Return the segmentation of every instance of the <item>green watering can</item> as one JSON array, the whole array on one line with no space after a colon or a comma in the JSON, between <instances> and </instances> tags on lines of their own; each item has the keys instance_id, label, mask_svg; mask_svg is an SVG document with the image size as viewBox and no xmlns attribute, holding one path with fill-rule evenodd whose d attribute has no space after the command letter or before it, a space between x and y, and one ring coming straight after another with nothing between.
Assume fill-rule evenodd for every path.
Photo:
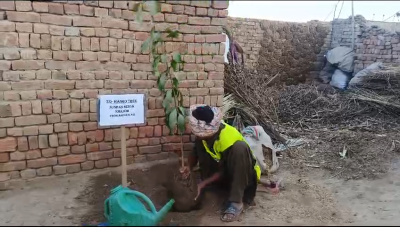
<instances>
[{"instance_id":1,"label":"green watering can","mask_svg":"<svg viewBox=\"0 0 400 227\"><path fill-rule=\"evenodd\" d=\"M115 188L111 190L111 194L109 198L105 201L105 212L104 214L108 221L109 226L157 226L167 214L172 207L175 201L172 198L158 213L156 210L154 205L148 197L142 193L127 188L120 185ZM151 211L148 211L143 203L138 199L141 199L147 204Z\"/></svg>"}]
</instances>

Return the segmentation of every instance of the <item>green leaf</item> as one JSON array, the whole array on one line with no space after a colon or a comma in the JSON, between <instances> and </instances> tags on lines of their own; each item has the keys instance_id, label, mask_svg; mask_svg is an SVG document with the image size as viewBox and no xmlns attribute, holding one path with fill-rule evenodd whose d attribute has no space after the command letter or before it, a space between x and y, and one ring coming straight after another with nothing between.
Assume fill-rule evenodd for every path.
<instances>
[{"instance_id":1,"label":"green leaf","mask_svg":"<svg viewBox=\"0 0 400 227\"><path fill-rule=\"evenodd\" d=\"M173 99L172 96L172 91L170 90L168 90L165 95L164 99L162 103L163 108L166 109L168 108ZM166 114L168 114L167 111Z\"/></svg>"},{"instance_id":2,"label":"green leaf","mask_svg":"<svg viewBox=\"0 0 400 227\"><path fill-rule=\"evenodd\" d=\"M168 61L168 57L164 54L162 55L161 56L161 62L166 63Z\"/></svg>"},{"instance_id":3,"label":"green leaf","mask_svg":"<svg viewBox=\"0 0 400 227\"><path fill-rule=\"evenodd\" d=\"M178 88L179 84L179 80L175 77L173 79L173 86L177 88Z\"/></svg>"},{"instance_id":4,"label":"green leaf","mask_svg":"<svg viewBox=\"0 0 400 227\"><path fill-rule=\"evenodd\" d=\"M177 123L178 117L177 109L175 108L174 107L170 114L169 112L168 118L169 120L168 124L168 128L171 130L169 131L173 131L173 130Z\"/></svg>"},{"instance_id":5,"label":"green leaf","mask_svg":"<svg viewBox=\"0 0 400 227\"><path fill-rule=\"evenodd\" d=\"M172 97L173 97L176 98L174 97L179 97L180 93L180 92L177 87L172 87Z\"/></svg>"},{"instance_id":6,"label":"green leaf","mask_svg":"<svg viewBox=\"0 0 400 227\"><path fill-rule=\"evenodd\" d=\"M172 90L168 90L166 93L165 98L169 100L171 103L172 101Z\"/></svg>"},{"instance_id":7,"label":"green leaf","mask_svg":"<svg viewBox=\"0 0 400 227\"><path fill-rule=\"evenodd\" d=\"M167 79L166 75L163 72L159 78L158 76L157 84L158 82L158 87L160 91L164 91L165 90L165 86Z\"/></svg>"},{"instance_id":8,"label":"green leaf","mask_svg":"<svg viewBox=\"0 0 400 227\"><path fill-rule=\"evenodd\" d=\"M186 116L186 112L184 107L180 106L179 108L180 114L184 115L185 116Z\"/></svg>"},{"instance_id":9,"label":"green leaf","mask_svg":"<svg viewBox=\"0 0 400 227\"><path fill-rule=\"evenodd\" d=\"M181 54L176 52L174 53L173 54L173 60L177 62L178 63L182 62Z\"/></svg>"},{"instance_id":10,"label":"green leaf","mask_svg":"<svg viewBox=\"0 0 400 227\"><path fill-rule=\"evenodd\" d=\"M158 68L161 58L159 55L156 55L153 59L152 67L154 72L158 71Z\"/></svg>"},{"instance_id":11,"label":"green leaf","mask_svg":"<svg viewBox=\"0 0 400 227\"><path fill-rule=\"evenodd\" d=\"M167 34L168 33L167 37L172 38L177 38L178 37L180 33L177 31L171 31L168 27L166 30Z\"/></svg>"},{"instance_id":12,"label":"green leaf","mask_svg":"<svg viewBox=\"0 0 400 227\"><path fill-rule=\"evenodd\" d=\"M183 134L185 130L185 116L181 114L179 114L178 117L177 121L178 127L179 130L181 134Z\"/></svg>"},{"instance_id":13,"label":"green leaf","mask_svg":"<svg viewBox=\"0 0 400 227\"><path fill-rule=\"evenodd\" d=\"M171 66L175 72L178 71L178 62L177 62L174 60L171 61Z\"/></svg>"},{"instance_id":14,"label":"green leaf","mask_svg":"<svg viewBox=\"0 0 400 227\"><path fill-rule=\"evenodd\" d=\"M151 41L151 37L150 37L144 41L141 47L141 51L143 52L148 50L150 46L152 39Z\"/></svg>"},{"instance_id":15,"label":"green leaf","mask_svg":"<svg viewBox=\"0 0 400 227\"><path fill-rule=\"evenodd\" d=\"M143 4L141 3L139 3L137 7L136 14L136 20L137 22L142 23L143 21Z\"/></svg>"}]
</instances>

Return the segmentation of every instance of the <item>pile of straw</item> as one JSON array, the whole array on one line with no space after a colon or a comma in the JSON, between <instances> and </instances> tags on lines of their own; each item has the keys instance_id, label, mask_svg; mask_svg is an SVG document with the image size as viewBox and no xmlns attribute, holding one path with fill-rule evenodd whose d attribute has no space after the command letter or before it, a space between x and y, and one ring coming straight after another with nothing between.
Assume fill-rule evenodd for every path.
<instances>
[{"instance_id":1,"label":"pile of straw","mask_svg":"<svg viewBox=\"0 0 400 227\"><path fill-rule=\"evenodd\" d=\"M279 75L272 76L262 75L252 70L229 66L225 70L225 91L231 94L230 98L237 104L228 111L230 118L234 118L236 124L250 125L258 124L263 126L265 130L274 140L281 141L282 137L272 127L271 122L279 124L286 124L310 128L330 126L336 127L340 125L362 127L366 124L369 128L380 127L392 127L400 125L400 66L392 65L386 65L383 69L374 71L363 77L362 83L343 92L334 89L328 85L320 85L320 86L304 84L283 87L275 86L274 82Z\"/></svg>"},{"instance_id":2,"label":"pile of straw","mask_svg":"<svg viewBox=\"0 0 400 227\"><path fill-rule=\"evenodd\" d=\"M226 93L231 94L230 98L226 97L226 101L232 98L236 103L233 107L224 109L230 109L227 115L228 121L240 129L248 125L261 125L264 129L271 137L275 141L284 143L286 141L272 126L271 122L277 122L278 116L274 106L276 102L274 97L277 97L277 93L272 96L272 92L278 90L272 89L268 89L278 75L270 78L267 78L262 75L260 75L255 71L234 65L225 65L225 73L224 84Z\"/></svg>"},{"instance_id":3,"label":"pile of straw","mask_svg":"<svg viewBox=\"0 0 400 227\"><path fill-rule=\"evenodd\" d=\"M280 119L285 122L300 123L310 122L324 124L337 124L356 125L369 120L384 124L396 123L400 123L400 66L390 65L385 65L384 69L372 71L362 78L362 82L344 92L333 90L333 92L325 92L318 87L311 85L289 86L282 90L280 94L278 111Z\"/></svg>"}]
</instances>

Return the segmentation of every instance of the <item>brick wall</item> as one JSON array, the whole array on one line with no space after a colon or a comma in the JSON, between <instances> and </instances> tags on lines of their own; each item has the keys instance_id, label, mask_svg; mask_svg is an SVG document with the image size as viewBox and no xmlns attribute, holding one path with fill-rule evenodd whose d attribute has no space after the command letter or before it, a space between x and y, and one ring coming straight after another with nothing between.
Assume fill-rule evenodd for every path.
<instances>
[{"instance_id":1,"label":"brick wall","mask_svg":"<svg viewBox=\"0 0 400 227\"><path fill-rule=\"evenodd\" d=\"M140 51L141 44L148 37L151 26L149 13L144 13L144 24L140 25L134 21L135 16L131 10L133 1L89 1L49 2L13 1L0 1L0 177L0 182L4 183L11 179L20 178L27 179L39 176L59 175L120 165L120 130L116 128L99 129L96 120L96 99L98 94L123 93L146 93L148 97L147 126L127 128L128 164L163 159L172 158L172 151L179 149L179 137L169 136L164 121L160 93L156 87L156 78L152 75L149 55ZM223 94L224 46L219 43L226 41L220 26L226 24L227 9L227 1L168 1L161 5L162 12L154 16L156 30L163 31L167 28L177 29L182 33L181 37L166 42L165 52L180 51L187 63L178 76L182 79L182 91L184 95L184 105L203 103L221 106ZM184 135L185 149L191 149L190 134Z\"/></svg>"},{"instance_id":2,"label":"brick wall","mask_svg":"<svg viewBox=\"0 0 400 227\"><path fill-rule=\"evenodd\" d=\"M354 73L356 73L375 62L394 63L400 63L400 32L396 31L395 26L391 26L386 23L382 23L385 27L392 28L387 30L378 26L380 24L366 21L364 17L358 14L355 18L355 62ZM344 46L351 47L352 38L351 17L344 19L337 19L333 21L332 40L328 40L328 45L332 45L332 48L339 46Z\"/></svg>"},{"instance_id":3,"label":"brick wall","mask_svg":"<svg viewBox=\"0 0 400 227\"><path fill-rule=\"evenodd\" d=\"M231 31L234 38L238 41L245 51L245 63L247 67L253 68L263 72L270 77L279 73L279 77L282 83L292 84L306 81L312 73L316 74L322 66L323 56L328 47L326 43L329 38L330 24L316 21L312 21L305 23L285 22L265 20L234 18L228 17L228 26Z\"/></svg>"},{"instance_id":4,"label":"brick wall","mask_svg":"<svg viewBox=\"0 0 400 227\"><path fill-rule=\"evenodd\" d=\"M259 52L261 48L261 41L263 38L263 31L261 27L260 20L244 18L236 18L228 17L227 26L232 34L235 40L240 44L244 51L245 65L249 68L253 68L257 67L258 63Z\"/></svg>"}]
</instances>

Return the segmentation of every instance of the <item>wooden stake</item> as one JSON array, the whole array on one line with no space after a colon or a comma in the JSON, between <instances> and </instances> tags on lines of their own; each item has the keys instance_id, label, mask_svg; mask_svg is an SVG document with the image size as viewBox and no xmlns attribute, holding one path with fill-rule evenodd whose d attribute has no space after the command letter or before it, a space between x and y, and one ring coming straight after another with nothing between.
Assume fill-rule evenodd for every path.
<instances>
[{"instance_id":1,"label":"wooden stake","mask_svg":"<svg viewBox=\"0 0 400 227\"><path fill-rule=\"evenodd\" d=\"M126 150L126 141L125 130L125 126L121 126L121 165L122 184L123 187L127 187L128 186L127 179L127 164L126 157L127 159Z\"/></svg>"}]
</instances>

